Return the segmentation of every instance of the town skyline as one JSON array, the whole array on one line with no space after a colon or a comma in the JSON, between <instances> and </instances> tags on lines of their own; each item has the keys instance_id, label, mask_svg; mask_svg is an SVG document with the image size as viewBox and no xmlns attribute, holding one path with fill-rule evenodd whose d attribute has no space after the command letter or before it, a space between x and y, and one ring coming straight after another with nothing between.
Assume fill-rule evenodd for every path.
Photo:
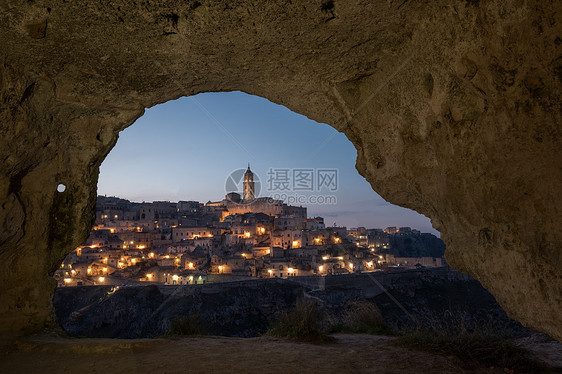
<instances>
[{"instance_id":1,"label":"town skyline","mask_svg":"<svg viewBox=\"0 0 562 374\"><path fill-rule=\"evenodd\" d=\"M193 202L205 205L205 203L212 202L212 200L207 199L206 201L202 201L190 199L182 200L139 200L137 201L118 196L110 195L99 195L98 193L98 198L118 199L123 200L129 202L133 204L143 204L166 203L189 203ZM330 222L327 222L326 227L345 227L349 229L365 228L366 229L381 229L385 230L387 229L394 228L398 229L401 227L407 227L413 229L422 233L428 233L440 237L433 232L424 231L415 226L403 226L389 222L388 224L376 227L367 226L365 225L353 226L349 226L341 225L337 222L334 222L338 225L334 225ZM324 216L313 214L315 213L308 214L308 218L325 218Z\"/></svg>"},{"instance_id":2,"label":"town skyline","mask_svg":"<svg viewBox=\"0 0 562 374\"><path fill-rule=\"evenodd\" d=\"M161 201L136 203L116 197L97 196L95 223L86 241L67 256L55 274L58 285L62 287L92 285L139 285L143 284L188 285L226 282L259 278L282 278L306 276L318 277L358 273L444 266L445 244L434 235L409 227L392 227L369 229L362 227L327 226L322 216L309 217L306 207L290 205L280 200L255 195L259 184L249 166L241 175L243 192L230 191L222 199L203 203L196 201Z\"/></svg>"}]
</instances>

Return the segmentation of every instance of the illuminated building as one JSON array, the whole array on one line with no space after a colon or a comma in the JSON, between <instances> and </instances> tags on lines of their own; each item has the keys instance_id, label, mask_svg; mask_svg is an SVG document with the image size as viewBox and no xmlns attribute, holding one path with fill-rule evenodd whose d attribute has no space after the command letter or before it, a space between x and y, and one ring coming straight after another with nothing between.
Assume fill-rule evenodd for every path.
<instances>
[{"instance_id":1,"label":"illuminated building","mask_svg":"<svg viewBox=\"0 0 562 374\"><path fill-rule=\"evenodd\" d=\"M244 175L243 189L244 199L246 201L250 201L254 200L255 196L255 183L253 179L254 178L254 174L253 173L250 169L250 165L248 163L248 167Z\"/></svg>"}]
</instances>

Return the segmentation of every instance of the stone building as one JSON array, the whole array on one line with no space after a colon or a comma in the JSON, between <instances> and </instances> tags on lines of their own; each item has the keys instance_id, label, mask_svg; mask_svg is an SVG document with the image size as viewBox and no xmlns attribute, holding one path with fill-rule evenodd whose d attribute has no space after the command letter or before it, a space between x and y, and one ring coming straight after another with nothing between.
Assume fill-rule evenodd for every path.
<instances>
[{"instance_id":1,"label":"stone building","mask_svg":"<svg viewBox=\"0 0 562 374\"><path fill-rule=\"evenodd\" d=\"M255 183L253 179L254 176L252 171L250 170L250 166L248 163L248 168L245 173L244 176L243 189L244 197L244 201L246 202L254 200L255 196Z\"/></svg>"}]
</instances>

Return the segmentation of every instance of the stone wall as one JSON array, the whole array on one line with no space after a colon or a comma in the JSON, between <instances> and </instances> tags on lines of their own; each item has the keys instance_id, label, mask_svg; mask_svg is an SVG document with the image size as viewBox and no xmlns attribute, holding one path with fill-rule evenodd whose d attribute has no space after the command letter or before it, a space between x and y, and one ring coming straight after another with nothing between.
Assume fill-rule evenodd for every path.
<instances>
[{"instance_id":1,"label":"stone wall","mask_svg":"<svg viewBox=\"0 0 562 374\"><path fill-rule=\"evenodd\" d=\"M559 197L562 178L560 83L562 69L559 3L540 1L466 0L408 1L336 1L332 0L211 2L206 0L133 2L122 0L107 2L40 0L29 2L6 0L0 3L0 278L1 284L0 331L35 330L52 320L53 273L65 255L85 239L92 224L99 166L117 140L118 134L152 105L201 92L239 90L263 97L344 132L358 150L357 169L385 199L427 215L448 246L446 256L449 264L480 279L512 317L561 339L562 201ZM64 193L55 192L59 182L67 186Z\"/></svg>"},{"instance_id":2,"label":"stone wall","mask_svg":"<svg viewBox=\"0 0 562 374\"><path fill-rule=\"evenodd\" d=\"M200 327L202 333L227 336L249 337L262 335L275 323L281 313L291 310L299 299L306 298L317 301L321 311L320 324L325 328L345 322L350 309L359 302L374 302L384 317L385 322L400 330L408 330L425 327L429 324L461 317L466 329L478 328L484 329L493 327L493 332L515 336L533 334L508 317L490 294L474 279L444 268L422 270L398 271L390 273L378 272L370 274L315 277L317 281L325 281L325 287L319 290L313 283L313 277L295 277L291 279L256 279L248 281L190 286L144 286L122 287L116 290L106 286L95 286L64 288L57 289L54 298L57 320L65 332L76 337L139 338L157 337L167 332L172 321L189 318Z\"/></svg>"}]
</instances>

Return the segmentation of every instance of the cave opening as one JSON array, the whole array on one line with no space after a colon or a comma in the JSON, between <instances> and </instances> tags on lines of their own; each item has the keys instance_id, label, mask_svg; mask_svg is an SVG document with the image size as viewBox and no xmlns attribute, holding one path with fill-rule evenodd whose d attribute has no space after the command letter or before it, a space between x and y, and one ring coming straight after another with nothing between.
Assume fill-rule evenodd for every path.
<instances>
[{"instance_id":1,"label":"cave opening","mask_svg":"<svg viewBox=\"0 0 562 374\"><path fill-rule=\"evenodd\" d=\"M130 2L12 2L0 15L3 63L0 67L0 117L2 122L0 196L1 333L37 331L52 322L54 282L51 276L67 253L83 243L91 227L100 164L115 143L118 132L131 124L148 107L183 95L222 90L242 90L263 96L344 132L357 148L357 169L385 199L428 215L447 243L447 262L456 269L476 277L493 293L512 318L562 340L561 307L562 303L560 198L562 175L560 156L560 72L558 7L555 2L518 3L487 1L428 2L238 2L230 7L218 2L150 2L147 7ZM235 359L209 359L215 371L231 371L237 360L241 362L240 372L247 372L247 362L259 363L244 352L257 352L256 346L245 350L228 349ZM289 354L284 348L277 362L293 356L299 366L310 365L309 371L319 371L320 363L334 370L334 363L323 354L316 360L300 359L301 344ZM26 356L22 361L46 372L53 361L63 362L48 355L43 362ZM186 344L186 349L169 361L182 365L195 344ZM412 361L393 359L410 355L392 351L391 365L411 365ZM161 371L159 358L144 361L144 369ZM117 292L109 287L102 299L112 301L130 286ZM158 290L151 286L144 289L144 299L155 299ZM78 359L86 372L100 361ZM351 346L346 344L338 355L346 360ZM408 289L400 300L407 303L413 291ZM106 365L111 368L117 363L111 354ZM382 361L378 355L372 355L373 367ZM341 362L342 372L349 371L349 362ZM117 315L127 315L131 310L119 309ZM2 372L23 372L9 367ZM438 370L415 367L419 372ZM436 289L426 295L442 295ZM457 289L454 296L465 296Z\"/></svg>"}]
</instances>

